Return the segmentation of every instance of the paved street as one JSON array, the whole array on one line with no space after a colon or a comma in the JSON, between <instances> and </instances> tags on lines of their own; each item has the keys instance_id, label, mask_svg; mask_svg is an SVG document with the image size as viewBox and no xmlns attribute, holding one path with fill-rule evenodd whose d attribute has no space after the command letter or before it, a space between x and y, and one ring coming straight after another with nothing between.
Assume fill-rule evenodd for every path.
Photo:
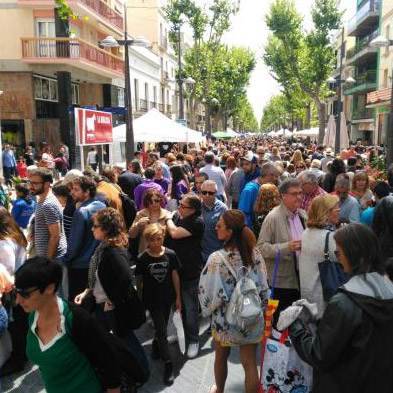
<instances>
[{"instance_id":1,"label":"paved street","mask_svg":"<svg viewBox=\"0 0 393 393\"><path fill-rule=\"evenodd\" d=\"M137 393L154 393L158 392L177 393L207 393L214 380L213 377L213 371L214 353L212 348L211 339L208 334L203 334L201 342L202 346L199 357L192 360L187 360L181 356L176 343L171 344L171 350L175 364L176 379L174 385L170 387L165 387L162 382L162 364L158 361L152 361L151 365L152 373L149 382L140 389ZM2 392L13 393L41 393L45 392L41 382L39 371L35 368L30 367L26 372L13 378L7 378L2 382L3 386ZM226 393L239 393L243 391L243 376L242 367L240 363L238 350L234 349L229 360L229 369ZM152 329L147 323L143 328L138 331L138 336L141 340L150 358ZM206 331L208 325L204 322L201 327L201 332Z\"/></svg>"}]
</instances>

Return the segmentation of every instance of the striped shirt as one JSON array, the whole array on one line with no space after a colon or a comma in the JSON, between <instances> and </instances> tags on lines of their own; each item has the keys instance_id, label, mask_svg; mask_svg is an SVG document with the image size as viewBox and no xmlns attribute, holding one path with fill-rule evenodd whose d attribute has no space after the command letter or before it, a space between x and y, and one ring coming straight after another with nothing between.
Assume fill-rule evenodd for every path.
<instances>
[{"instance_id":1,"label":"striped shirt","mask_svg":"<svg viewBox=\"0 0 393 393\"><path fill-rule=\"evenodd\" d=\"M56 197L50 192L43 202L37 202L35 219L34 242L37 256L47 256L48 252L49 232L48 225L60 223L60 237L55 257L56 258L62 257L66 253L67 245L63 225L62 207Z\"/></svg>"}]
</instances>

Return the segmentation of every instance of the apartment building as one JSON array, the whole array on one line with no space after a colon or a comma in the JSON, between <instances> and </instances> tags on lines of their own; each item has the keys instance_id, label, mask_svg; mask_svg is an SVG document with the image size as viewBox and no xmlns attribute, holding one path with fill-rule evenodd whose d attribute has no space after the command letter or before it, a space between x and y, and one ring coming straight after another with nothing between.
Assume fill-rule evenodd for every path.
<instances>
[{"instance_id":1,"label":"apartment building","mask_svg":"<svg viewBox=\"0 0 393 393\"><path fill-rule=\"evenodd\" d=\"M388 47L379 50L379 62L377 80L377 89L367 94L367 109L375 111L375 122L374 143L379 144L386 143L386 137L388 129L391 96L393 57L393 52L392 47ZM393 39L393 1L388 1L386 0L382 2L381 10L380 33L382 36L388 39Z\"/></svg>"},{"instance_id":2,"label":"apartment building","mask_svg":"<svg viewBox=\"0 0 393 393\"><path fill-rule=\"evenodd\" d=\"M120 0L69 0L68 3L77 17L64 22L57 14L54 0L0 0L0 33L3 38L0 51L0 90L4 91L0 99L0 114L3 142L9 142L19 146L30 141L40 142L45 140L55 146L62 140L73 146L72 105L109 107L124 106L124 62L119 48L105 49L98 48L98 42L109 35L121 39L124 22L123 7Z\"/></svg>"},{"instance_id":3,"label":"apartment building","mask_svg":"<svg viewBox=\"0 0 393 393\"><path fill-rule=\"evenodd\" d=\"M357 0L357 5L356 12L349 21L347 27L347 33L349 37L355 37L355 43L353 47L348 49L346 55L346 67L352 67L352 75L356 82L343 88L345 96L352 96L351 125L351 139L355 140L359 138L370 143L374 142L375 124L375 110L367 106L367 94L372 91L376 91L378 84L379 54L379 50L370 46L370 42L378 36L381 16L382 0Z\"/></svg>"}]
</instances>

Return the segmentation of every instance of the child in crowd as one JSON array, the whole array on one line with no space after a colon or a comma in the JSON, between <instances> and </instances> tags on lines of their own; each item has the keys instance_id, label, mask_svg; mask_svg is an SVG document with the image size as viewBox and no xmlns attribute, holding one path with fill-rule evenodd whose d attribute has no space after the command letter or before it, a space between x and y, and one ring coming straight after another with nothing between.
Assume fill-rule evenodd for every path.
<instances>
[{"instance_id":1,"label":"child in crowd","mask_svg":"<svg viewBox=\"0 0 393 393\"><path fill-rule=\"evenodd\" d=\"M152 346L152 355L153 359L161 358L164 362L165 366L164 373L164 383L169 386L174 382L173 366L170 358L167 337L167 327L172 304L175 302L177 310L181 312L180 281L178 272L179 268L179 263L175 252L163 246L164 238L164 232L162 228L159 224L150 224L145 229L143 233L148 248L142 253L138 257L135 274L137 277L138 290L142 290L142 298L146 308L149 310L154 324L155 332L155 336Z\"/></svg>"},{"instance_id":2,"label":"child in crowd","mask_svg":"<svg viewBox=\"0 0 393 393\"><path fill-rule=\"evenodd\" d=\"M26 179L27 177L27 166L25 160L21 155L17 163L17 172L19 177L23 179Z\"/></svg>"},{"instance_id":3,"label":"child in crowd","mask_svg":"<svg viewBox=\"0 0 393 393\"><path fill-rule=\"evenodd\" d=\"M21 229L25 229L27 228L30 218L35 211L36 203L30 195L28 186L24 183L20 183L15 186L16 193L17 199L14 201L12 210L11 212L13 217Z\"/></svg>"}]
</instances>

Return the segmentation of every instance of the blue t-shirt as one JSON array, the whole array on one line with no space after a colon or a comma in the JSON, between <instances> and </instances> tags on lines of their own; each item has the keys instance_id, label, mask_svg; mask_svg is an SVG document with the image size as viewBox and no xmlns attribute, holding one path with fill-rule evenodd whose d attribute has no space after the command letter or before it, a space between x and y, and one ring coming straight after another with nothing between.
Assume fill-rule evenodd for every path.
<instances>
[{"instance_id":1,"label":"blue t-shirt","mask_svg":"<svg viewBox=\"0 0 393 393\"><path fill-rule=\"evenodd\" d=\"M36 206L36 202L32 199L17 198L13 204L13 207L11 212L13 217L20 228L27 228L30 218L35 211Z\"/></svg>"},{"instance_id":2,"label":"blue t-shirt","mask_svg":"<svg viewBox=\"0 0 393 393\"><path fill-rule=\"evenodd\" d=\"M366 225L371 226L374 218L375 211L375 207L368 207L361 213L360 220L361 223Z\"/></svg>"},{"instance_id":3,"label":"blue t-shirt","mask_svg":"<svg viewBox=\"0 0 393 393\"><path fill-rule=\"evenodd\" d=\"M246 217L246 223L248 227L252 228L253 222L253 217L254 205L258 195L260 185L258 181L251 181L246 184L240 195L239 200L238 209L244 213Z\"/></svg>"}]
</instances>

